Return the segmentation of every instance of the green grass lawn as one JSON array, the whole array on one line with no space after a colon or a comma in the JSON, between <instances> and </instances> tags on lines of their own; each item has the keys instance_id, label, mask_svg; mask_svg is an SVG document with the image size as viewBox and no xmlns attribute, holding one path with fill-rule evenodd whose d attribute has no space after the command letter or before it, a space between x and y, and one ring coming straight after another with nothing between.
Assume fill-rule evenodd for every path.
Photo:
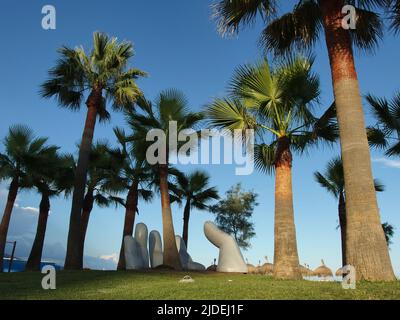
<instances>
[{"instance_id":1,"label":"green grass lawn","mask_svg":"<svg viewBox=\"0 0 400 320\"><path fill-rule=\"evenodd\" d=\"M228 299L236 300L247 299L400 299L400 281L389 283L374 283L362 282L357 284L356 290L343 290L340 283L326 282L296 281L278 281L266 276L256 275L227 274L213 273L187 273L196 281L192 283L178 283L186 273L180 273L163 271L141 272L115 272L85 271L79 272L63 271L57 273L57 289L45 291L41 287L42 273L26 273L0 274L0 299L155 299L219 299L223 300Z\"/></svg>"}]
</instances>

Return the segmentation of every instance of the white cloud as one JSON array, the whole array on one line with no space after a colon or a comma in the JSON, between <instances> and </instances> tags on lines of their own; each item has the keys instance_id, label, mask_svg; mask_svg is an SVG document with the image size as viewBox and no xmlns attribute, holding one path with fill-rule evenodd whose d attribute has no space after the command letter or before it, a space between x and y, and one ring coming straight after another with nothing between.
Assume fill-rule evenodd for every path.
<instances>
[{"instance_id":1,"label":"white cloud","mask_svg":"<svg viewBox=\"0 0 400 320\"><path fill-rule=\"evenodd\" d=\"M373 162L377 163L381 163L382 164L386 167L400 169L400 160L395 160L384 158L376 158L378 159L373 159Z\"/></svg>"},{"instance_id":2,"label":"white cloud","mask_svg":"<svg viewBox=\"0 0 400 320\"><path fill-rule=\"evenodd\" d=\"M117 253L113 253L109 255L101 255L99 258L103 260L110 261L115 262L113 263L118 263L119 257L119 255Z\"/></svg>"},{"instance_id":3,"label":"white cloud","mask_svg":"<svg viewBox=\"0 0 400 320\"><path fill-rule=\"evenodd\" d=\"M39 209L34 207L26 206L28 207L23 207L16 203L14 206L19 209L22 213L37 214L39 213Z\"/></svg>"}]
</instances>

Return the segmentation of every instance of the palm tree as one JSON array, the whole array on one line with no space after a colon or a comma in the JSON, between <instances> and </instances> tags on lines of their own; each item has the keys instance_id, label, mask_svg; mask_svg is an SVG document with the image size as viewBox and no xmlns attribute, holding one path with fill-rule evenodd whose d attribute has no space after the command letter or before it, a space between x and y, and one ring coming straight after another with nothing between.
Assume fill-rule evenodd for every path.
<instances>
[{"instance_id":1,"label":"palm tree","mask_svg":"<svg viewBox=\"0 0 400 320\"><path fill-rule=\"evenodd\" d=\"M297 279L301 278L297 248L292 191L292 152L297 151L301 153L311 146L321 141L333 142L337 139L336 126L333 120L335 112L334 105L319 119L311 112L311 105L318 101L319 91L319 78L311 72L312 61L304 58L293 58L271 70L266 60L256 65L247 65L237 69L230 86L231 98L217 99L208 108L207 112L211 125L215 127L232 130L254 129L258 137L255 147L255 163L257 168L264 172L269 173L275 172L275 234L274 257L274 274L275 278L292 279Z\"/></svg>"},{"instance_id":2,"label":"palm tree","mask_svg":"<svg viewBox=\"0 0 400 320\"><path fill-rule=\"evenodd\" d=\"M113 195L123 190L119 184L115 181L114 176L117 174L121 164L113 154L113 149L112 151L107 142L101 142L101 141L94 144L91 150L86 189L82 210L80 227L81 226L79 249L80 249L80 262L83 266L84 249L85 241L91 213L95 204L101 207L107 207L114 203L116 198L117 197Z\"/></svg>"},{"instance_id":3,"label":"palm tree","mask_svg":"<svg viewBox=\"0 0 400 320\"><path fill-rule=\"evenodd\" d=\"M368 135L371 146L384 149L386 156L392 157L393 156L400 156L400 91L389 101L384 98L378 98L371 95L367 95L366 99L377 121L376 125L368 128Z\"/></svg>"},{"instance_id":4,"label":"palm tree","mask_svg":"<svg viewBox=\"0 0 400 320\"><path fill-rule=\"evenodd\" d=\"M210 177L206 172L200 171L195 171L189 174L185 174L178 176L177 181L177 192L180 196L182 201L184 197L186 201L184 209L183 220L183 226L182 237L185 243L187 249L188 246L188 241L189 221L190 217L191 209L206 210L210 207L206 204L214 199L219 199L218 192L215 187L209 187L209 181Z\"/></svg>"},{"instance_id":5,"label":"palm tree","mask_svg":"<svg viewBox=\"0 0 400 320\"><path fill-rule=\"evenodd\" d=\"M128 191L125 199L117 199L115 200L125 208L125 215L120 252L117 269L120 270L125 270L124 240L125 236L131 236L133 233L136 213L138 213L138 202L140 198L147 202L153 198L153 193L150 187L153 177L153 173L150 166L145 163L144 155L146 154L146 150L138 150L134 148L129 148L132 142L123 129L119 128L114 128L114 132L119 144L119 156L123 163L118 173L113 176L115 182L121 186L121 189ZM134 151L140 151L137 153Z\"/></svg>"},{"instance_id":6,"label":"palm tree","mask_svg":"<svg viewBox=\"0 0 400 320\"><path fill-rule=\"evenodd\" d=\"M151 143L145 140L147 133L153 129L157 129L165 134L165 141L161 141L161 150L159 150L159 160L156 165L159 175L159 186L161 197L163 228L163 237L164 249L163 256L165 265L172 267L177 270L181 270L182 268L175 240L175 234L173 224L170 200L168 180L169 174L169 158L171 153L178 151L173 149L167 143L172 137L173 133L169 131L170 124L176 121L177 128L177 132L194 127L202 118L202 114L188 111L187 101L183 94L175 89L171 89L160 93L153 106L151 102L144 99L138 100L138 106L142 109L143 113L129 113L128 118L128 122L133 132L132 138L136 143L133 145L140 150L148 150L147 147Z\"/></svg>"},{"instance_id":7,"label":"palm tree","mask_svg":"<svg viewBox=\"0 0 400 320\"><path fill-rule=\"evenodd\" d=\"M392 21L391 22L391 29L396 33L398 33L400 30L400 0L388 0L389 3L390 17Z\"/></svg>"},{"instance_id":8,"label":"palm tree","mask_svg":"<svg viewBox=\"0 0 400 320\"><path fill-rule=\"evenodd\" d=\"M267 49L279 54L285 54L297 49L309 49L316 43L320 36L324 34L330 62L336 109L339 126L342 155L347 193L348 234L347 261L356 267L358 279L371 280L394 280L395 278L381 225L377 201L373 181L370 156L358 80L353 53L353 46L368 50L374 49L382 36L382 22L379 15L369 9L378 6L383 7L387 6L387 0L357 0L348 2L344 0L298 0L292 11L277 18L277 0L220 0L214 7L214 16L218 20L220 33L238 32L240 27L253 23L259 15L264 19L266 26L262 34L260 42ZM356 29L344 28L342 24L345 16L342 12L344 5L349 3L356 6Z\"/></svg>"},{"instance_id":9,"label":"palm tree","mask_svg":"<svg viewBox=\"0 0 400 320\"><path fill-rule=\"evenodd\" d=\"M47 154L55 152L58 148L54 146L46 146L47 138L39 138L35 137L31 129L23 125L16 125L9 128L9 132L4 140L4 145L5 149L4 153L0 153L0 180L11 180L9 187L8 197L0 225L0 272L3 272L3 261L6 241L11 217L18 191L22 188L32 187L28 183L27 179L32 173L42 166L42 161Z\"/></svg>"},{"instance_id":10,"label":"palm tree","mask_svg":"<svg viewBox=\"0 0 400 320\"><path fill-rule=\"evenodd\" d=\"M330 161L327 166L325 173L315 172L314 175L316 181L331 194L338 200L338 208L339 224L341 232L342 260L342 265L345 266L347 265L346 256L346 228L347 224L346 219L346 201L345 188L343 168L343 164L341 158L337 157ZM378 192L384 192L384 186L377 180L374 181L375 189Z\"/></svg>"},{"instance_id":11,"label":"palm tree","mask_svg":"<svg viewBox=\"0 0 400 320\"><path fill-rule=\"evenodd\" d=\"M39 214L36 234L34 240L32 248L26 265L25 270L30 271L39 271L41 262L44 243L47 226L47 222L50 210L50 199L63 193L68 196L72 190L75 164L73 157L69 155L59 155L54 151L53 153L46 155L46 158L42 162L42 167L35 171L31 177L32 183L41 195L41 201L39 207Z\"/></svg>"},{"instance_id":12,"label":"palm tree","mask_svg":"<svg viewBox=\"0 0 400 320\"><path fill-rule=\"evenodd\" d=\"M41 93L44 98L56 97L60 106L75 110L79 110L86 94L87 115L79 152L78 164L76 170L71 212L65 265L65 269L82 269L79 246L81 211L83 207L90 153L97 119L107 119L111 116L106 109L107 100L111 101L114 110L128 109L141 93L135 82L137 78L145 75L145 73L137 69L127 67L129 59L134 55L133 46L129 41L118 42L116 38L109 38L106 34L95 32L93 39L93 50L88 54L81 48L72 49L64 46L59 50L60 58L57 62L55 67L49 71L49 79L42 86Z\"/></svg>"}]
</instances>

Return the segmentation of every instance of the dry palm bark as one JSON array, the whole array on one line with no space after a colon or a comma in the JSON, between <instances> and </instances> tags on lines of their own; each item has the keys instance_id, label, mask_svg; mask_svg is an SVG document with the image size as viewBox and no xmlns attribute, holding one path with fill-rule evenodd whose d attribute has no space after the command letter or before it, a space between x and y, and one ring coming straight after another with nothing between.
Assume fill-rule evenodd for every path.
<instances>
[{"instance_id":1,"label":"dry palm bark","mask_svg":"<svg viewBox=\"0 0 400 320\"><path fill-rule=\"evenodd\" d=\"M294 219L292 184L292 155L289 146L289 137L281 137L278 142L275 164L275 221L274 265L274 277L282 279L302 279L299 262L296 239L296 233Z\"/></svg>"},{"instance_id":2,"label":"dry palm bark","mask_svg":"<svg viewBox=\"0 0 400 320\"><path fill-rule=\"evenodd\" d=\"M320 0L327 46L330 60L334 92L339 126L346 192L346 262L356 268L358 279L373 280L391 280L395 279L381 223L373 181L370 154L366 131L360 91L354 61L350 33L342 27L342 14L343 0Z\"/></svg>"}]
</instances>

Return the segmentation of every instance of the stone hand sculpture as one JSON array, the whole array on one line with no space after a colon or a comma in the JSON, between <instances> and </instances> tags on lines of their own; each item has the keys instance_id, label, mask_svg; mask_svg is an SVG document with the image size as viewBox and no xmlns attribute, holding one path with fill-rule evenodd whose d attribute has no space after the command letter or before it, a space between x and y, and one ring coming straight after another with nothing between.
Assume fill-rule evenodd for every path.
<instances>
[{"instance_id":1,"label":"stone hand sculpture","mask_svg":"<svg viewBox=\"0 0 400 320\"><path fill-rule=\"evenodd\" d=\"M150 232L149 238L146 224L140 223L136 225L134 237L130 236L124 236L124 251L127 270L137 270L149 268L149 259L150 261L151 268L155 268L163 264L163 250L161 237L159 232L154 230ZM185 270L204 271L205 267L201 264L193 261L191 257L188 253L184 242L180 236L176 236L176 243L179 253L182 265ZM149 243L149 251L147 247L147 240Z\"/></svg>"},{"instance_id":2,"label":"stone hand sculpture","mask_svg":"<svg viewBox=\"0 0 400 320\"><path fill-rule=\"evenodd\" d=\"M199 263L193 261L187 250L185 243L180 236L177 235L175 238L176 239L176 243L178 250L183 269L186 270L200 271L204 271L206 269L205 266Z\"/></svg>"},{"instance_id":3,"label":"stone hand sculpture","mask_svg":"<svg viewBox=\"0 0 400 320\"><path fill-rule=\"evenodd\" d=\"M135 237L129 236L124 237L124 250L126 265L126 270L131 270L144 269L149 268L149 256L147 247L148 235L147 225L140 223L136 225L135 232Z\"/></svg>"},{"instance_id":4,"label":"stone hand sculpture","mask_svg":"<svg viewBox=\"0 0 400 320\"><path fill-rule=\"evenodd\" d=\"M210 242L219 248L219 256L217 270L219 272L230 272L247 273L248 269L240 250L234 238L230 235L220 230L213 222L207 221L204 225L204 231L205 235Z\"/></svg>"},{"instance_id":5,"label":"stone hand sculpture","mask_svg":"<svg viewBox=\"0 0 400 320\"><path fill-rule=\"evenodd\" d=\"M159 232L154 230L150 232L149 239L149 244L150 262L151 268L155 268L163 264L163 251L161 237Z\"/></svg>"}]
</instances>

